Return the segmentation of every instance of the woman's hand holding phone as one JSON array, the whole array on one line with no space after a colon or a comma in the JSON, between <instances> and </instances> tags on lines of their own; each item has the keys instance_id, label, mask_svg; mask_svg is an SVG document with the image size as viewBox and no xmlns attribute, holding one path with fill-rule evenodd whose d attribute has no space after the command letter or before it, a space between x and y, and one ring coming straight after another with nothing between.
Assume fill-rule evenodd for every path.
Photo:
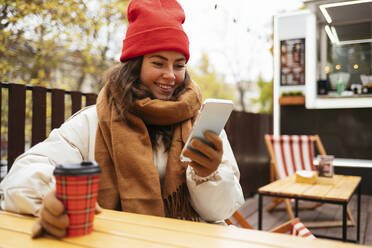
<instances>
[{"instance_id":1,"label":"woman's hand holding phone","mask_svg":"<svg viewBox=\"0 0 372 248\"><path fill-rule=\"evenodd\" d=\"M193 168L196 174L201 177L206 177L216 171L222 160L223 150L223 144L221 138L213 132L206 131L204 135L205 139L211 143L213 147L207 144L201 140L197 138L193 138L190 144L192 148L198 151L193 150L188 147L184 152L184 156L185 156L192 160L190 164Z\"/></svg>"}]
</instances>

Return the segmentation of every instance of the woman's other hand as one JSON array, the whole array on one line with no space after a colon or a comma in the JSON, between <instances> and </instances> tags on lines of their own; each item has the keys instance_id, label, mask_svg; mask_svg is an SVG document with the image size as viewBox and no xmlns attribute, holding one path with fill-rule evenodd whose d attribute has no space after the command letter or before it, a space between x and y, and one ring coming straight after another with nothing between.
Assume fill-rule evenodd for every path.
<instances>
[{"instance_id":1,"label":"woman's other hand","mask_svg":"<svg viewBox=\"0 0 372 248\"><path fill-rule=\"evenodd\" d=\"M201 177L207 177L212 173L217 170L218 167L221 162L223 153L223 145L222 141L219 136L211 132L207 131L204 135L206 140L213 144L213 147L205 143L199 139L193 139L190 144L192 148L193 148L201 152L199 153L188 148L184 151L184 155L192 160L190 164L193 168L196 174Z\"/></svg>"},{"instance_id":2,"label":"woman's other hand","mask_svg":"<svg viewBox=\"0 0 372 248\"><path fill-rule=\"evenodd\" d=\"M42 207L40 211L40 216L35 223L32 229L32 238L36 238L42 235L43 230L59 238L66 236L66 229L68 226L68 217L64 210L63 204L57 199L55 195L55 190L46 195L44 198ZM95 214L100 214L103 210L99 205L97 201L96 203L95 210ZM47 210L51 208L53 210Z\"/></svg>"},{"instance_id":3,"label":"woman's other hand","mask_svg":"<svg viewBox=\"0 0 372 248\"><path fill-rule=\"evenodd\" d=\"M39 213L40 218L37 220L32 229L32 238L38 237L42 234L43 230L52 235L58 238L62 238L62 237L66 236L66 230L69 224L69 220L63 204L60 200L56 198L55 190L46 195L43 199L43 203Z\"/></svg>"}]
</instances>

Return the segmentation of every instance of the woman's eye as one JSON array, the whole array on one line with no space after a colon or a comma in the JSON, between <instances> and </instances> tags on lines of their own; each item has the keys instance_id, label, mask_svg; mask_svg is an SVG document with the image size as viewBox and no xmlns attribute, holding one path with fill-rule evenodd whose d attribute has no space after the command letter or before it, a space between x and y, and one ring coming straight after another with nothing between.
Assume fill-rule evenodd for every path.
<instances>
[{"instance_id":1,"label":"woman's eye","mask_svg":"<svg viewBox=\"0 0 372 248\"><path fill-rule=\"evenodd\" d=\"M176 64L176 68L181 69L185 67L185 65L181 64L177 65Z\"/></svg>"},{"instance_id":2,"label":"woman's eye","mask_svg":"<svg viewBox=\"0 0 372 248\"><path fill-rule=\"evenodd\" d=\"M163 64L159 62L151 62L155 65L158 66L162 66Z\"/></svg>"}]
</instances>

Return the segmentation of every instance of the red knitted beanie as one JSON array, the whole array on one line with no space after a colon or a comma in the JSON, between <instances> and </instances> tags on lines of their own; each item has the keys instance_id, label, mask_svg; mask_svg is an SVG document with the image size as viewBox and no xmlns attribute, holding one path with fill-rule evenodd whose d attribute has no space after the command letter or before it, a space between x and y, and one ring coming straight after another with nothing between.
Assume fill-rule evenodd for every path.
<instances>
[{"instance_id":1,"label":"red knitted beanie","mask_svg":"<svg viewBox=\"0 0 372 248\"><path fill-rule=\"evenodd\" d=\"M185 20L185 16L184 11L179 3L175 0L132 0L128 7L127 13L129 24L123 44L122 53L120 59L122 62L128 59L159 51L175 51L184 54L187 62L189 58L189 43L188 38L182 27Z\"/></svg>"}]
</instances>

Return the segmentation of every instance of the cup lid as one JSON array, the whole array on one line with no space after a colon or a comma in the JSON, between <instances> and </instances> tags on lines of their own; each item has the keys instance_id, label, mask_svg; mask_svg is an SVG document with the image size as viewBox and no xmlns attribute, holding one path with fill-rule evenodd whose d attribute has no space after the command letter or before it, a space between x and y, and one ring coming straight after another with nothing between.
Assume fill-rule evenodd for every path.
<instances>
[{"instance_id":1,"label":"cup lid","mask_svg":"<svg viewBox=\"0 0 372 248\"><path fill-rule=\"evenodd\" d=\"M55 169L54 170L54 175L57 176L64 176L68 175L81 176L99 174L101 174L101 170L98 164L94 161L82 161L81 163L61 164L57 165Z\"/></svg>"}]
</instances>

